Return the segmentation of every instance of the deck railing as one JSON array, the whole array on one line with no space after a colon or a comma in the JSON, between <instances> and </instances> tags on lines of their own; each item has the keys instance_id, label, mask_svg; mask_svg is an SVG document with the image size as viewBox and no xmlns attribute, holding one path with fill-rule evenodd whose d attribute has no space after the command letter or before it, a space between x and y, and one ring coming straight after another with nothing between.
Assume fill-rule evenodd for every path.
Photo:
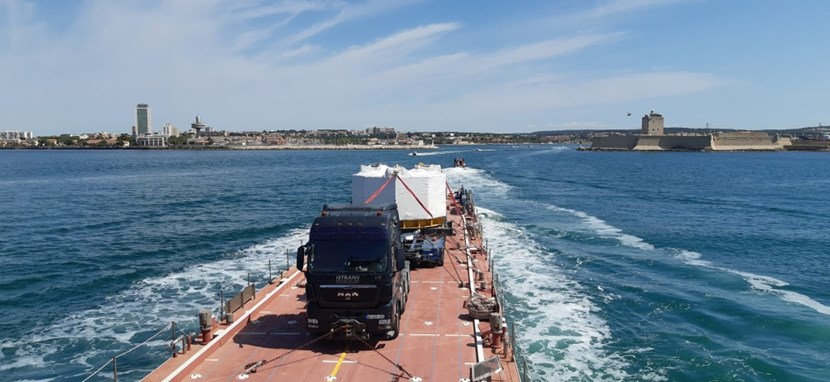
<instances>
[{"instance_id":1,"label":"deck railing","mask_svg":"<svg viewBox=\"0 0 830 382\"><path fill-rule=\"evenodd\" d=\"M257 283L262 285L259 289L278 280L287 278L287 273L291 268L295 255L295 251L286 251L285 256L285 267L272 265L282 263L282 259L268 259L266 264L259 265L257 272L247 272L247 285L235 296L226 302L224 298L225 287L220 286L218 295L219 299L219 318L225 318L226 313L232 313L242 307L246 302L256 298ZM172 356L184 353L194 337L194 333L198 328L198 321L185 325L191 328L192 332L188 334L186 328L181 326L174 322L166 325L149 338L127 350L114 356L81 381L86 382L97 376L97 381L105 377L102 373L107 373L104 369L111 365L112 369L112 378L114 382L118 381L118 359L143 346L153 347L158 345L148 345L149 342L166 332L171 334L166 346ZM263 277L252 277L252 274L259 274ZM278 277L273 277L274 271L278 272ZM256 282L257 278L265 281Z\"/></svg>"}]
</instances>

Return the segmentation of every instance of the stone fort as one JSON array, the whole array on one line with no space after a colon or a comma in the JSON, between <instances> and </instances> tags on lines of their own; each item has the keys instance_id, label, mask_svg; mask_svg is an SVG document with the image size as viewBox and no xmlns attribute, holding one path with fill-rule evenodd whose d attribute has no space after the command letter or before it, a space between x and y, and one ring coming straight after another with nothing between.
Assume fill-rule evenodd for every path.
<instances>
[{"instance_id":1,"label":"stone fort","mask_svg":"<svg viewBox=\"0 0 830 382\"><path fill-rule=\"evenodd\" d=\"M785 145L791 145L790 139L772 135L762 132L720 132L701 134L664 134L664 117L660 114L652 112L643 116L640 134L624 135L594 136L590 150L652 151L783 151Z\"/></svg>"}]
</instances>

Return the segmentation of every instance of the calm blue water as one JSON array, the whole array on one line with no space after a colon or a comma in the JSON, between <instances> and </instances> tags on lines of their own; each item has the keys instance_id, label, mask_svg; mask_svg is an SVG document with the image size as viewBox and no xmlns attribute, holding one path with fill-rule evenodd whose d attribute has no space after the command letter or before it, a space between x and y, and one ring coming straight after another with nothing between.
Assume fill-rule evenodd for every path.
<instances>
[{"instance_id":1,"label":"calm blue water","mask_svg":"<svg viewBox=\"0 0 830 382\"><path fill-rule=\"evenodd\" d=\"M454 156L463 156L472 168L447 170L451 185L473 188L484 216L484 228L510 303L508 314L519 332L519 345L528 356L528 371L534 381L830 381L830 202L830 157L821 153L595 153L548 145L529 147L441 148L428 156L410 157L403 151L338 152L26 151L0 150L0 313L0 379L12 381L83 381L111 357L149 339L171 321L193 329L198 309L218 306L218 291L236 292L249 278L260 284L267 275L267 262L284 269L287 253L304 240L310 220L325 202L349 202L350 178L360 164L378 163L411 165L422 162L450 165ZM136 381L166 358L166 333L118 359L119 380ZM102 373L91 381L111 381L111 374Z\"/></svg>"}]
</instances>

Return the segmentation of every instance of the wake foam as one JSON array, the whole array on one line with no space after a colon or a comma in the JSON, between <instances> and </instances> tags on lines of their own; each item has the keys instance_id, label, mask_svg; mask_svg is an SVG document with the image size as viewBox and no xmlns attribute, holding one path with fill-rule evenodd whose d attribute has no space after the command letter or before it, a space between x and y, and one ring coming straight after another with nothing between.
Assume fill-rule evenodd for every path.
<instances>
[{"instance_id":1,"label":"wake foam","mask_svg":"<svg viewBox=\"0 0 830 382\"><path fill-rule=\"evenodd\" d=\"M728 268L715 266L709 261L700 260L701 254L692 251L680 250L677 257L686 263L692 265L709 268L734 274L743 278L749 285L751 291L757 294L764 294L776 296L782 300L792 303L798 304L812 309L821 314L830 315L830 308L807 296L790 290L782 289L789 286L790 284L782 280L772 277L745 272Z\"/></svg>"},{"instance_id":2,"label":"wake foam","mask_svg":"<svg viewBox=\"0 0 830 382\"><path fill-rule=\"evenodd\" d=\"M644 250L653 250L655 247L638 237L624 233L621 229L611 226L601 219L587 214L583 212L551 205L546 207L551 211L563 212L578 217L595 233L605 238L614 239L618 241L623 245Z\"/></svg>"},{"instance_id":3,"label":"wake foam","mask_svg":"<svg viewBox=\"0 0 830 382\"><path fill-rule=\"evenodd\" d=\"M503 287L509 301L507 308L515 320L518 346L524 350L530 364L530 380L619 380L629 377L625 369L628 365L622 356L607 352L604 345L612 339L610 328L598 313L602 310L590 300L580 284L568 277L551 265L550 260L552 254L539 247L519 227L504 221L492 211L479 207L483 226L494 257L496 272L504 282Z\"/></svg>"},{"instance_id":4,"label":"wake foam","mask_svg":"<svg viewBox=\"0 0 830 382\"><path fill-rule=\"evenodd\" d=\"M416 156L429 156L444 155L457 153L457 151L418 151Z\"/></svg>"},{"instance_id":5,"label":"wake foam","mask_svg":"<svg viewBox=\"0 0 830 382\"><path fill-rule=\"evenodd\" d=\"M785 301L805 306L823 314L830 315L830 308L807 296L790 290L780 289L789 286L787 282L771 277L749 273L713 265L710 261L703 260L701 254L693 251L678 249L675 257L687 264L731 273L742 277L750 286L750 290L756 293L774 295ZM612 226L600 219L580 211L550 205L546 207L553 211L563 212L580 218L586 226L601 237L618 240L622 245L647 251L659 250L649 243L638 237L624 233L621 229ZM665 249L672 252L672 249Z\"/></svg>"},{"instance_id":6,"label":"wake foam","mask_svg":"<svg viewBox=\"0 0 830 382\"><path fill-rule=\"evenodd\" d=\"M505 183L499 181L487 175L485 171L470 167L450 167L442 169L448 178L448 182L454 191L458 190L462 186L468 189L472 189L478 198L484 196L497 198L499 197L503 198L512 190L511 186Z\"/></svg>"},{"instance_id":7,"label":"wake foam","mask_svg":"<svg viewBox=\"0 0 830 382\"><path fill-rule=\"evenodd\" d=\"M581 286L558 270L550 262L551 254L532 240L520 227L506 221L505 216L478 206L484 231L494 255L495 266L509 300L508 311L516 323L517 343L528 359L530 380L582 380L588 378L595 380L620 380L629 376L624 370L628 365L622 357L605 351L605 344L611 340L611 332L607 324L599 315L600 308L589 299ZM462 185L475 191L479 200L489 198L506 198L511 190L510 186L489 176L483 170L468 168L445 168L451 185L456 189Z\"/></svg>"},{"instance_id":8,"label":"wake foam","mask_svg":"<svg viewBox=\"0 0 830 382\"><path fill-rule=\"evenodd\" d=\"M272 260L272 270L275 277L286 268L286 252L291 252L307 238L307 229L295 229L278 238L226 255L224 259L210 263L179 267L180 271L139 281L120 293L106 298L100 307L70 315L52 324L35 327L18 340L0 342L0 372L20 368L45 368L59 365L49 360L60 354L72 354L71 364L78 367L74 370L81 379L115 355L126 350L148 338L173 320L186 332L196 330L197 313L200 309L209 308L217 312L219 304L219 289L224 290L226 299L237 293L246 285L249 271L254 284L262 285L268 276L268 259ZM166 345L169 337L161 336L147 344L151 347ZM9 352L14 356L3 360L3 354ZM59 360L60 365L65 365L65 360ZM63 376L68 374L61 369Z\"/></svg>"},{"instance_id":9,"label":"wake foam","mask_svg":"<svg viewBox=\"0 0 830 382\"><path fill-rule=\"evenodd\" d=\"M515 225L504 222L503 216L479 207L483 215L482 219L495 254L499 274L509 281L504 287L510 299L517 300L508 307L517 321L518 345L529 353L530 369L533 380L607 379L618 380L629 377L626 372L627 363L621 355L607 353L603 345L612 340L608 325L595 313L600 310L589 300L579 284L563 275L544 260L552 255L539 248L525 232ZM579 218L587 230L602 237L616 240L624 246L662 255L672 255L686 264L718 270L740 276L749 284L750 292L772 295L782 300L807 307L825 315L830 315L830 308L807 296L787 289L789 283L775 278L716 266L696 252L669 248L657 248L643 239L626 233L598 218L583 212L551 205L545 205L550 210L563 213ZM512 187L494 179L481 170L452 168L445 170L453 182L502 200L508 197ZM635 377L641 380L664 381L666 370L643 370ZM509 261L502 259L505 253L510 255Z\"/></svg>"}]
</instances>

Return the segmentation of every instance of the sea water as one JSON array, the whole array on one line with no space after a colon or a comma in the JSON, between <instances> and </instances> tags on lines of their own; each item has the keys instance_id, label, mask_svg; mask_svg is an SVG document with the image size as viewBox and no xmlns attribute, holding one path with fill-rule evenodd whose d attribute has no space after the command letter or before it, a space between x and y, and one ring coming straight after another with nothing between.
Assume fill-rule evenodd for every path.
<instances>
[{"instance_id":1,"label":"sea water","mask_svg":"<svg viewBox=\"0 0 830 382\"><path fill-rule=\"evenodd\" d=\"M0 150L0 334L0 379L12 381L111 381L110 359L118 354L119 380L138 380L169 357L169 323L175 321L182 332L196 330L196 313L203 308L218 309L220 296L235 293L250 281L261 286L271 272L284 270L323 204L349 202L351 177L361 164L380 163L411 166L420 162L450 166L455 157L465 157L468 169L446 168L451 187L472 188L507 301L507 315L517 332L517 346L526 361L528 376L535 381L830 381L830 208L826 191L830 185L830 157L822 153L680 153L580 152L574 146L538 145L524 146L443 147L413 158L407 151L140 151Z\"/></svg>"}]
</instances>

